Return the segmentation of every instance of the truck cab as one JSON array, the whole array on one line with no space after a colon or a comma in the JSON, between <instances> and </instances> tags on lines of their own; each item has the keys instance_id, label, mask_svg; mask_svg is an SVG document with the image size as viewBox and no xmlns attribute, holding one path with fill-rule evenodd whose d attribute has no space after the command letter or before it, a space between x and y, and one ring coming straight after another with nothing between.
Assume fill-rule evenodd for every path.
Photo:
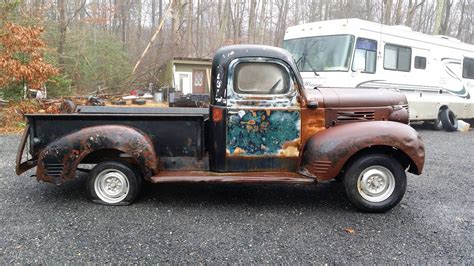
<instances>
[{"instance_id":1,"label":"truck cab","mask_svg":"<svg viewBox=\"0 0 474 266\"><path fill-rule=\"evenodd\" d=\"M424 162L424 147L419 135L408 124L408 112L406 97L398 91L380 89L368 94L362 89L349 90L333 88L305 89L292 56L285 50L269 46L240 45L220 48L215 54L212 65L210 109L171 108L167 109L147 108L79 107L76 114L50 115L27 115L28 124L17 158L17 174L37 166L36 176L40 180L60 184L75 177L78 166L85 163L95 165L89 174L87 191L94 202L111 205L130 204L137 196L144 180L155 183L176 182L220 182L257 183L270 182L314 183L338 179L344 184L347 195L353 204L362 211L379 212L393 208L403 197L406 187L406 170L415 174L421 174ZM23 161L25 146L31 159Z\"/></svg>"}]
</instances>

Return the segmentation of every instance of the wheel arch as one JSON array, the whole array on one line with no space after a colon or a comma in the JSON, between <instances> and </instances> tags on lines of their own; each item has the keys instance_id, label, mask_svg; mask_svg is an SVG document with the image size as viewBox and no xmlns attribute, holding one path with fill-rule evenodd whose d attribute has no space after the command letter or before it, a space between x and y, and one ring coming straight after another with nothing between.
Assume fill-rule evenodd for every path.
<instances>
[{"instance_id":1,"label":"wheel arch","mask_svg":"<svg viewBox=\"0 0 474 266\"><path fill-rule=\"evenodd\" d=\"M420 170L415 162L411 157L401 150L388 145L376 145L367 147L360 150L353 154L346 162L342 168L342 171L345 172L348 167L355 161L365 156L375 154L379 154L388 156L393 158L400 163L405 170L408 169L408 172L418 175L421 174Z\"/></svg>"},{"instance_id":2,"label":"wheel arch","mask_svg":"<svg viewBox=\"0 0 474 266\"><path fill-rule=\"evenodd\" d=\"M406 125L400 123L387 121L373 121L348 124L335 127L320 132L311 137L306 143L302 152L300 170L302 174L313 176L321 181L333 179L341 173L351 160L363 154L381 152L391 155L408 168L409 171L416 174L421 174L423 169L424 161L424 146L418 133L412 128Z\"/></svg>"},{"instance_id":3,"label":"wheel arch","mask_svg":"<svg viewBox=\"0 0 474 266\"><path fill-rule=\"evenodd\" d=\"M109 158L121 158L122 153L125 161L128 161L138 165L146 179L158 172L158 159L152 143L149 137L138 129L126 126L114 125L104 125L85 128L64 136L50 143L40 154L38 161L37 176L39 180L56 183L62 183L75 177L77 166L81 163L97 163L105 160Z\"/></svg>"}]
</instances>

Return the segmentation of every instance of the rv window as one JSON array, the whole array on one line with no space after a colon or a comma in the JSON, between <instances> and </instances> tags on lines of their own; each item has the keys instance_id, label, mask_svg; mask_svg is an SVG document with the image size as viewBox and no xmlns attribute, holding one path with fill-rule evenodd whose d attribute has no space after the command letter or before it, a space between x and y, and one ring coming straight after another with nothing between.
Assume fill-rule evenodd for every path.
<instances>
[{"instance_id":1,"label":"rv window","mask_svg":"<svg viewBox=\"0 0 474 266\"><path fill-rule=\"evenodd\" d=\"M411 57L411 48L395 45L390 44L386 44L384 54L384 68L389 70L406 71L410 71Z\"/></svg>"},{"instance_id":2,"label":"rv window","mask_svg":"<svg viewBox=\"0 0 474 266\"><path fill-rule=\"evenodd\" d=\"M463 78L474 79L474 58L464 58L463 63Z\"/></svg>"},{"instance_id":3,"label":"rv window","mask_svg":"<svg viewBox=\"0 0 474 266\"><path fill-rule=\"evenodd\" d=\"M376 60L377 46L377 42L373 40L362 38L357 38L356 46L352 68L353 71L359 71L367 73L375 73L376 69Z\"/></svg>"},{"instance_id":4,"label":"rv window","mask_svg":"<svg viewBox=\"0 0 474 266\"><path fill-rule=\"evenodd\" d=\"M414 65L415 69L426 69L426 57L415 56L415 60Z\"/></svg>"},{"instance_id":5,"label":"rv window","mask_svg":"<svg viewBox=\"0 0 474 266\"><path fill-rule=\"evenodd\" d=\"M287 94L292 85L290 76L286 68L279 64L273 63L251 62L247 62L243 63L239 63L235 68L233 82L234 91L243 94Z\"/></svg>"}]
</instances>

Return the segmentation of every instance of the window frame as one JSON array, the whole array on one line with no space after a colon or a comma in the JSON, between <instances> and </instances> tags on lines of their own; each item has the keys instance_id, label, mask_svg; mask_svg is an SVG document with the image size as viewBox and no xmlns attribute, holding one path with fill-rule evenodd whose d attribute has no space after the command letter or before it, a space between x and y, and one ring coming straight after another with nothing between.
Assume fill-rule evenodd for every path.
<instances>
[{"instance_id":1,"label":"window frame","mask_svg":"<svg viewBox=\"0 0 474 266\"><path fill-rule=\"evenodd\" d=\"M470 64L474 69L474 58L468 57L463 57L462 66L462 77L466 79L474 79L474 76L465 76L465 72L464 70L465 64L467 60L471 61Z\"/></svg>"},{"instance_id":2,"label":"window frame","mask_svg":"<svg viewBox=\"0 0 474 266\"><path fill-rule=\"evenodd\" d=\"M232 95L235 95L241 98L249 98L266 99L270 97L277 97L282 98L289 97L293 95L297 92L295 81L297 80L295 75L291 69L283 60L270 58L262 58L248 57L246 58L239 58L232 61L229 65L228 71L227 88L228 88L227 99L231 98ZM241 63L267 63L276 64L283 68L286 72L288 74L290 87L286 93L276 94L263 94L241 93L237 92L234 87L235 71L236 66ZM231 92L231 94L228 93Z\"/></svg>"},{"instance_id":3,"label":"window frame","mask_svg":"<svg viewBox=\"0 0 474 266\"><path fill-rule=\"evenodd\" d=\"M414 59L414 63L413 65L414 69L425 70L426 70L427 64L427 58L423 56L415 56ZM417 58L421 58L424 59L424 64L423 66L425 67L421 68L417 67L416 61Z\"/></svg>"},{"instance_id":4,"label":"window frame","mask_svg":"<svg viewBox=\"0 0 474 266\"><path fill-rule=\"evenodd\" d=\"M404 72L411 72L412 56L412 48L408 46L404 46L390 43L385 43L384 48L383 64L383 68L386 70ZM396 60L397 58L396 64L396 68L394 69L385 67L385 61L386 57L385 54L387 46L391 46L396 48L397 50L397 55ZM399 69L399 60L400 48L405 48L409 49L410 53L409 52L410 58L410 60L408 66L409 66L408 70L403 69Z\"/></svg>"},{"instance_id":5,"label":"window frame","mask_svg":"<svg viewBox=\"0 0 474 266\"><path fill-rule=\"evenodd\" d=\"M358 48L356 48L357 46L357 42L359 39L363 39L367 40L374 41L376 45L375 55L375 59L374 72L365 71L361 71L361 73L372 74L376 74L377 70L377 62L378 44L377 40L374 40L369 38L361 37L357 37L354 44L354 48L352 53L352 57L351 68L352 72L356 72L356 70L354 70L355 55ZM366 50L365 59L367 59L367 51L373 51L371 50L361 49L359 50ZM366 68L366 65L365 66Z\"/></svg>"}]
</instances>

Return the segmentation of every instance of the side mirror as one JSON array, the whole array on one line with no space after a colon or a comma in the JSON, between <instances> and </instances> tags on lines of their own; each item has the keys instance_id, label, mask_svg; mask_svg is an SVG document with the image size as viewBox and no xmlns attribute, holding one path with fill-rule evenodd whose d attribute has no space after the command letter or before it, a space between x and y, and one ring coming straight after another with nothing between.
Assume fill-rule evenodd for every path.
<instances>
[{"instance_id":1,"label":"side mirror","mask_svg":"<svg viewBox=\"0 0 474 266\"><path fill-rule=\"evenodd\" d=\"M316 101L308 101L307 103L307 107L310 109L314 109L318 108L318 102Z\"/></svg>"}]
</instances>

